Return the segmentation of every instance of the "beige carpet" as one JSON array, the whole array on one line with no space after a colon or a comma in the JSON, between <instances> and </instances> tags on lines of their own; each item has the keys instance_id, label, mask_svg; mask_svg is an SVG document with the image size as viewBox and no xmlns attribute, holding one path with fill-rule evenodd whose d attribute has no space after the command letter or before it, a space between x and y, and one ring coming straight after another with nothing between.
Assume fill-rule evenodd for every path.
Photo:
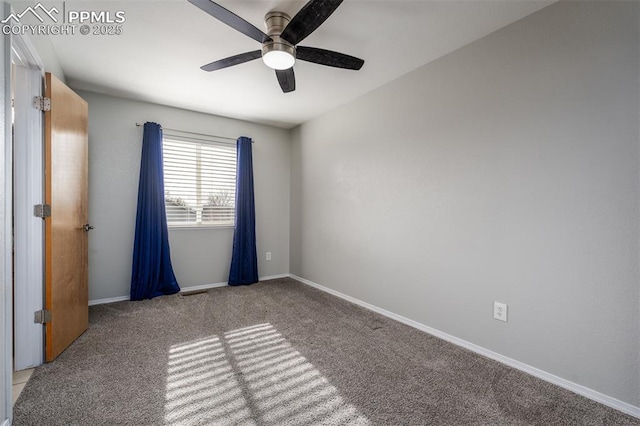
<instances>
[{"instance_id":1,"label":"beige carpet","mask_svg":"<svg viewBox=\"0 0 640 426\"><path fill-rule=\"evenodd\" d=\"M280 279L243 287L220 288L189 297L169 296L141 302L124 302L90 307L90 329L54 362L37 368L14 407L14 425L457 425L640 425L640 421L575 394L289 279Z\"/></svg>"}]
</instances>

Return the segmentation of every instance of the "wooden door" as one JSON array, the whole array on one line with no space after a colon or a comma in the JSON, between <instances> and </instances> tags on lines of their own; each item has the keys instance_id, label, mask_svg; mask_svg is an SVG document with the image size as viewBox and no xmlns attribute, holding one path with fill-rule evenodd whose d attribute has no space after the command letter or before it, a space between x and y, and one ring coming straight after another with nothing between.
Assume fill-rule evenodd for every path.
<instances>
[{"instance_id":1,"label":"wooden door","mask_svg":"<svg viewBox=\"0 0 640 426\"><path fill-rule=\"evenodd\" d=\"M45 93L51 102L50 110L45 112L45 203L51 206L51 215L45 221L45 309L51 313L50 320L46 323L45 352L46 362L52 361L88 328L88 127L88 104L54 76L47 72Z\"/></svg>"}]
</instances>

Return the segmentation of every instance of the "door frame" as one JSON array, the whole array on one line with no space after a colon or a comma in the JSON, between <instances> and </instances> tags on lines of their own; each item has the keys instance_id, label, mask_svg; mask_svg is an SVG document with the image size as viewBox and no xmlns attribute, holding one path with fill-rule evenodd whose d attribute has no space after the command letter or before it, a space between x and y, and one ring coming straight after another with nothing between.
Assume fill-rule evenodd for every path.
<instances>
[{"instance_id":1,"label":"door frame","mask_svg":"<svg viewBox=\"0 0 640 426\"><path fill-rule=\"evenodd\" d=\"M10 237L12 228L12 160L11 137L11 36L4 36L0 51L2 55L0 67L0 77L2 86L0 90L0 171L0 216L0 304L3 309L3 313L0 317L0 380L0 424L10 424L12 417L12 341L13 333L12 324L13 320L12 299L12 241ZM11 7L7 2L1 1L0 5L5 17L11 12Z\"/></svg>"},{"instance_id":2,"label":"door frame","mask_svg":"<svg viewBox=\"0 0 640 426\"><path fill-rule=\"evenodd\" d=\"M43 113L32 106L33 96L42 96L44 68L36 50L26 36L12 36L11 49L12 61L16 66L12 67L15 104L13 161L14 211L14 316L14 371L37 367L43 363L44 345L44 326L34 323L34 312L44 308L44 224L41 218L33 217L33 205L44 203L44 156Z\"/></svg>"}]
</instances>

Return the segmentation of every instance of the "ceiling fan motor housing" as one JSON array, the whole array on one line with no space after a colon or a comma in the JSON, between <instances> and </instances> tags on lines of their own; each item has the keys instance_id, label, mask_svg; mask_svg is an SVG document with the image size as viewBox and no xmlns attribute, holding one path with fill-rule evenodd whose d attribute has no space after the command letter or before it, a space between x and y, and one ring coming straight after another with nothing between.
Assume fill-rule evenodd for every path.
<instances>
[{"instance_id":1,"label":"ceiling fan motor housing","mask_svg":"<svg viewBox=\"0 0 640 426\"><path fill-rule=\"evenodd\" d=\"M267 29L267 34L273 39L262 44L262 53L263 59L269 52L284 52L290 55L295 61L296 53L295 46L280 37L281 34L291 20L290 16L285 13L277 11L273 11L265 14L265 25Z\"/></svg>"}]
</instances>

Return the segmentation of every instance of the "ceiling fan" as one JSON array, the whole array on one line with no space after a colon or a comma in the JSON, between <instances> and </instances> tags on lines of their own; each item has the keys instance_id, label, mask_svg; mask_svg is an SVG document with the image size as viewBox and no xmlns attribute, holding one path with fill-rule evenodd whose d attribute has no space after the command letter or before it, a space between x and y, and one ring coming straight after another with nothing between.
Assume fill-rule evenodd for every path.
<instances>
[{"instance_id":1,"label":"ceiling fan","mask_svg":"<svg viewBox=\"0 0 640 426\"><path fill-rule=\"evenodd\" d=\"M358 70L364 65L364 60L348 55L328 50L297 45L319 27L337 8L344 0L310 0L292 19L285 13L273 10L265 15L266 34L242 18L214 2L209 0L190 0L188 1L210 15L231 27L262 44L262 49L240 54L212 62L201 67L205 71L213 71L241 64L262 57L264 63L275 71L278 81L283 92L287 93L295 90L295 77L293 67L296 59L333 67L354 70Z\"/></svg>"}]
</instances>

